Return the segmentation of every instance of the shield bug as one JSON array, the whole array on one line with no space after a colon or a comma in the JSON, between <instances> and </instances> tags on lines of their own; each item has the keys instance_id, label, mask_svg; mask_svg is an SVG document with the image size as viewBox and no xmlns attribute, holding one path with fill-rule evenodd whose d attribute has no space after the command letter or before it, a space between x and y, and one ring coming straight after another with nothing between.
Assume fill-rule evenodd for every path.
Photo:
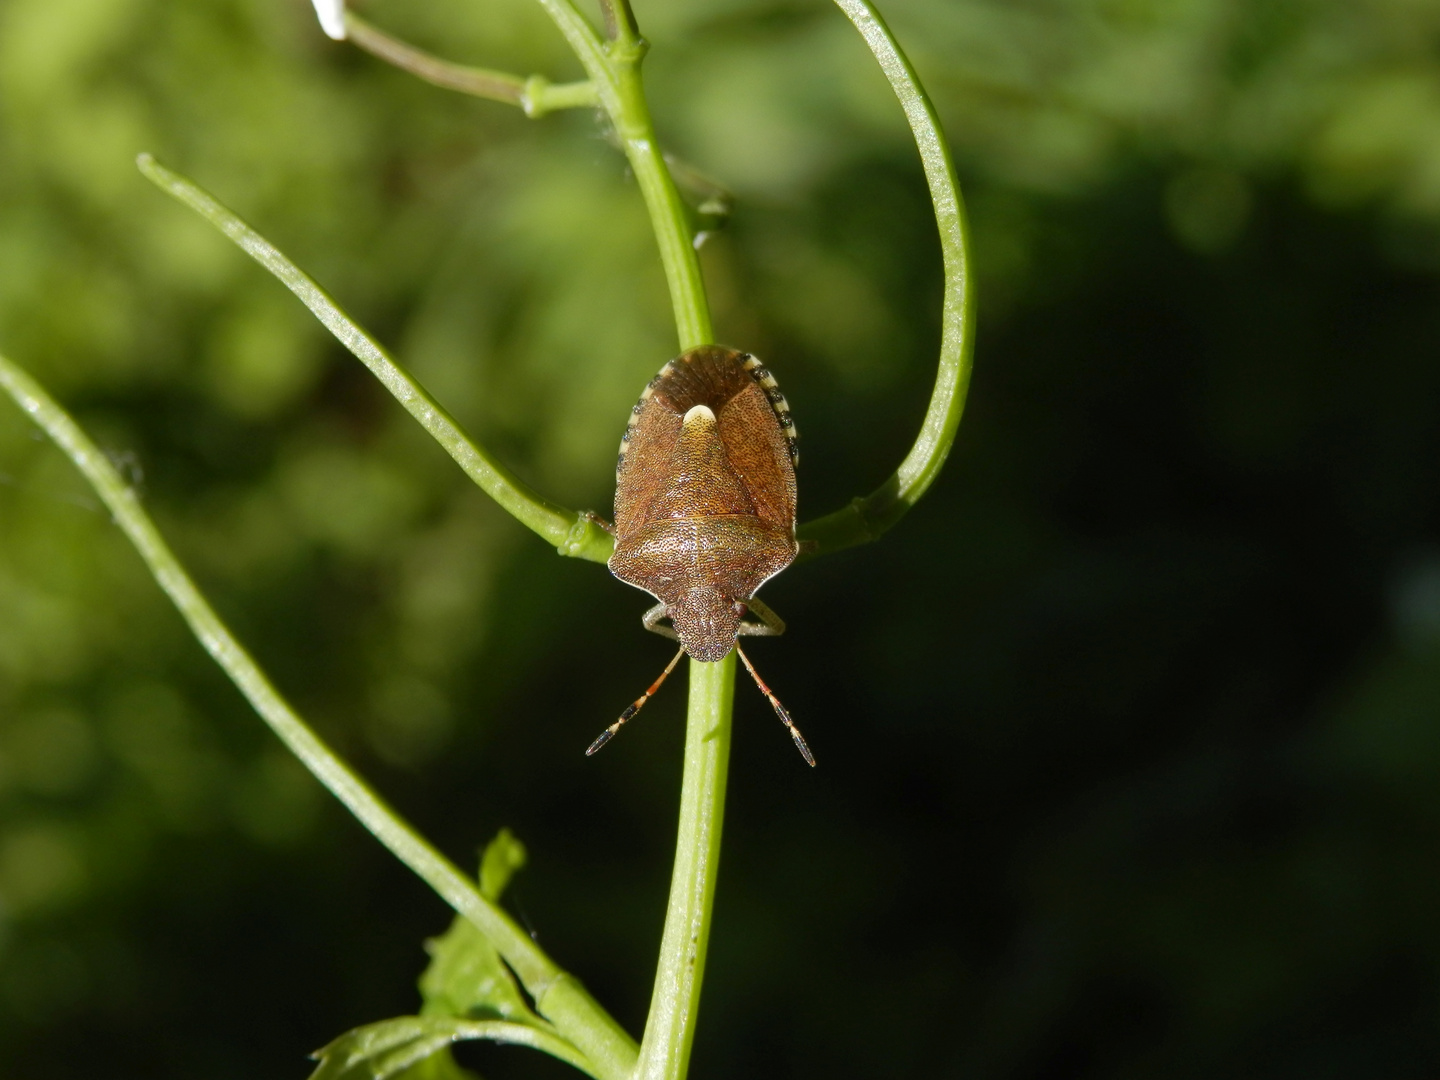
<instances>
[{"instance_id":1,"label":"shield bug","mask_svg":"<svg viewBox=\"0 0 1440 1080\"><path fill-rule=\"evenodd\" d=\"M814 758L787 711L758 675L738 643L737 636L783 634L785 624L753 594L795 559L797 432L786 401L769 371L753 356L718 345L697 347L668 362L646 387L632 412L620 446L613 531L617 542L608 566L617 578L651 593L659 602L643 615L644 628L680 641L680 648L657 680L586 751L593 755L653 696L684 653L705 662L720 661L734 648L786 727L806 762L814 766Z\"/></svg>"}]
</instances>

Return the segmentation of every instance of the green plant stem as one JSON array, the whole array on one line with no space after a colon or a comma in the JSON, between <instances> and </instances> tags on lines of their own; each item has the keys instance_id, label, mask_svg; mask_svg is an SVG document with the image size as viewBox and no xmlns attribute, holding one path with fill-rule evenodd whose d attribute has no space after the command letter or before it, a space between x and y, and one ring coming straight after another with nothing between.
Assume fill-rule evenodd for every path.
<instances>
[{"instance_id":1,"label":"green plant stem","mask_svg":"<svg viewBox=\"0 0 1440 1080\"><path fill-rule=\"evenodd\" d=\"M687 1075L704 975L719 862L730 745L736 657L734 651L717 664L690 660L690 684L680 810L671 885L651 1001L634 1080L682 1080ZM601 0L609 40L604 49L607 92L601 96L641 191L662 258L681 351L713 342L713 330L696 248L681 198L655 135L639 68L646 49L627 0ZM542 0L547 6L565 4L567 0ZM592 80L602 81L599 71L589 70Z\"/></svg>"},{"instance_id":2,"label":"green plant stem","mask_svg":"<svg viewBox=\"0 0 1440 1080\"><path fill-rule=\"evenodd\" d=\"M659 146L644 89L641 65L649 46L639 32L629 0L600 0L609 40L605 49L613 79L614 97L608 105L609 115L645 201L665 269L681 351L714 342L714 335L693 230L667 158Z\"/></svg>"},{"instance_id":3,"label":"green plant stem","mask_svg":"<svg viewBox=\"0 0 1440 1080\"><path fill-rule=\"evenodd\" d=\"M614 36L604 44L568 0L538 0L571 45L597 89L601 105L609 117L641 191L657 241L671 300L681 351L713 342L713 330L697 253L683 202L658 146L639 68L648 47L636 28L628 5L621 0L609 0L604 9Z\"/></svg>"},{"instance_id":4,"label":"green plant stem","mask_svg":"<svg viewBox=\"0 0 1440 1080\"><path fill-rule=\"evenodd\" d=\"M688 1069L709 936L721 837L733 707L735 656L734 652L714 665L691 660L686 745L676 855L652 999L635 1076L637 1080L682 1080ZM656 140L639 70L646 48L627 0L601 0L609 41L603 44L569 0L539 0L579 57L596 88L638 182L658 244L682 351L713 342L713 331L700 266L683 203Z\"/></svg>"},{"instance_id":5,"label":"green plant stem","mask_svg":"<svg viewBox=\"0 0 1440 1080\"><path fill-rule=\"evenodd\" d=\"M705 964L720 851L731 734L736 653L715 664L690 660L690 686L680 813L672 882L650 1009L634 1080L677 1080L687 1074Z\"/></svg>"},{"instance_id":6,"label":"green plant stem","mask_svg":"<svg viewBox=\"0 0 1440 1080\"><path fill-rule=\"evenodd\" d=\"M806 555L818 554L876 539L896 523L922 497L939 472L952 445L963 410L971 372L975 314L973 281L969 266L968 228L953 161L933 106L899 44L869 0L835 0L857 29L881 66L903 108L919 150L936 215L945 270L940 352L935 385L919 435L901 465L880 487L841 510L802 525L798 535L807 543Z\"/></svg>"},{"instance_id":7,"label":"green plant stem","mask_svg":"<svg viewBox=\"0 0 1440 1080\"><path fill-rule=\"evenodd\" d=\"M617 91L621 108L613 118L618 135L649 212L671 296L680 348L684 351L713 342L713 330L696 248L683 202L657 142L643 88L637 48L635 56L617 58Z\"/></svg>"},{"instance_id":8,"label":"green plant stem","mask_svg":"<svg viewBox=\"0 0 1440 1080\"><path fill-rule=\"evenodd\" d=\"M572 977L559 968L505 912L483 896L476 885L393 811L302 721L205 600L144 511L138 499L106 457L71 418L30 376L0 355L0 386L48 435L87 479L198 639L279 738L341 803L389 850L486 936L520 979L541 1012L591 1062L597 1075L609 1080L628 1078L637 1057L633 1041Z\"/></svg>"},{"instance_id":9,"label":"green plant stem","mask_svg":"<svg viewBox=\"0 0 1440 1080\"><path fill-rule=\"evenodd\" d=\"M628 0L598 0L608 41L633 43L641 40L637 24Z\"/></svg>"},{"instance_id":10,"label":"green plant stem","mask_svg":"<svg viewBox=\"0 0 1440 1080\"><path fill-rule=\"evenodd\" d=\"M639 1080L681 1080L688 1070L709 935L721 837L733 706L735 658L734 653L715 665L691 660L686 745L675 862L653 993L635 1076ZM696 250L683 203L656 139L639 70L646 49L626 0L601 0L609 41L603 45L568 0L539 0L576 51L597 89L639 185L659 247L682 351L714 341L710 315Z\"/></svg>"},{"instance_id":11,"label":"green plant stem","mask_svg":"<svg viewBox=\"0 0 1440 1080\"><path fill-rule=\"evenodd\" d=\"M588 81L555 85L543 76L533 75L527 78L507 73L457 64L438 58L392 36L347 10L344 15L346 39L373 55L434 85L479 97L517 106L533 119L560 109L595 106L599 102L594 84Z\"/></svg>"},{"instance_id":12,"label":"green plant stem","mask_svg":"<svg viewBox=\"0 0 1440 1080\"><path fill-rule=\"evenodd\" d=\"M385 387L465 471L468 476L512 516L556 547L564 555L605 563L613 549L613 539L589 517L550 502L531 489L474 440L470 438L441 405L310 277L227 207L194 182L162 166L146 153L137 158L138 169L153 183L209 221L291 290L351 353L363 362Z\"/></svg>"}]
</instances>

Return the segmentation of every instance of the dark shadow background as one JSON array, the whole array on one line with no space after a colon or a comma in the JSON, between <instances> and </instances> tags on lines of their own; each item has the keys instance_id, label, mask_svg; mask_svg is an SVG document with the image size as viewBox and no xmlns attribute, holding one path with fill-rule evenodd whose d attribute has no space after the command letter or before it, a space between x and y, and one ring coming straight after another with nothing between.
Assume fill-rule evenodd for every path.
<instances>
[{"instance_id":1,"label":"dark shadow background","mask_svg":"<svg viewBox=\"0 0 1440 1080\"><path fill-rule=\"evenodd\" d=\"M759 693L739 686L726 845L694 1077L1418 1078L1440 1070L1440 63L1440 3L901 0L886 8L944 114L973 214L981 309L973 395L950 464L926 500L881 543L800 566L765 588L791 632L751 654L810 737L821 767L806 770ZM636 392L674 349L663 287L635 189L589 115L525 118L418 84L322 37L301 0L3 0L0 25L0 343L50 385L128 469L191 569L294 702L398 807L462 864L503 824L530 846L511 909L635 1033L642 1026L669 875L685 695L673 684L598 758L580 752L669 656L638 624L648 600L591 565L560 560L486 501L282 288L133 172L140 149L196 177L307 267L411 366L468 427L556 499L608 511L614 446ZM291 763L206 658L61 457L0 408L0 1073L33 1079L306 1076L305 1053L356 1024L414 1011L422 943L449 914ZM882 481L909 443L927 397L937 338L939 260L923 179L894 101L847 23L823 2L640 4L657 118L670 145L737 192L734 220L703 252L722 339L766 357L803 431L802 515L819 515ZM576 72L537 8L391 1L364 8L379 23L454 58L571 78ZM464 1047L460 1059L490 1077L559 1077L564 1068L519 1050Z\"/></svg>"}]
</instances>

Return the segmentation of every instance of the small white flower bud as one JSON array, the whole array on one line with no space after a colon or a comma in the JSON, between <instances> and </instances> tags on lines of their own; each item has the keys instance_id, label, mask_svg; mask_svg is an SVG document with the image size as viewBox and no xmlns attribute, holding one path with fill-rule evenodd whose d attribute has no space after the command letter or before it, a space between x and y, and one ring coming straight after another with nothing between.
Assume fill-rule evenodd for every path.
<instances>
[{"instance_id":1,"label":"small white flower bud","mask_svg":"<svg viewBox=\"0 0 1440 1080\"><path fill-rule=\"evenodd\" d=\"M344 21L345 4L343 0L312 0L320 23L324 32L333 40L344 40L346 36Z\"/></svg>"}]
</instances>

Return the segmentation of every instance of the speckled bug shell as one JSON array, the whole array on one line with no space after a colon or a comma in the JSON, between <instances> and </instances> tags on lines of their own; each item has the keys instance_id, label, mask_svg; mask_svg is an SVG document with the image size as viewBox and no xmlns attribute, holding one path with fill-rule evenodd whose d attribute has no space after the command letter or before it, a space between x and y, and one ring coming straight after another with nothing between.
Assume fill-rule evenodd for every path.
<instances>
[{"instance_id":1,"label":"speckled bug shell","mask_svg":"<svg viewBox=\"0 0 1440 1080\"><path fill-rule=\"evenodd\" d=\"M621 446L615 507L616 548L608 566L618 578L647 591L663 602L687 654L702 661L719 661L733 648L745 605L764 582L788 566L796 556L796 432L787 404L769 372L753 356L720 346L702 346L671 360L649 384L633 412Z\"/></svg>"}]
</instances>

